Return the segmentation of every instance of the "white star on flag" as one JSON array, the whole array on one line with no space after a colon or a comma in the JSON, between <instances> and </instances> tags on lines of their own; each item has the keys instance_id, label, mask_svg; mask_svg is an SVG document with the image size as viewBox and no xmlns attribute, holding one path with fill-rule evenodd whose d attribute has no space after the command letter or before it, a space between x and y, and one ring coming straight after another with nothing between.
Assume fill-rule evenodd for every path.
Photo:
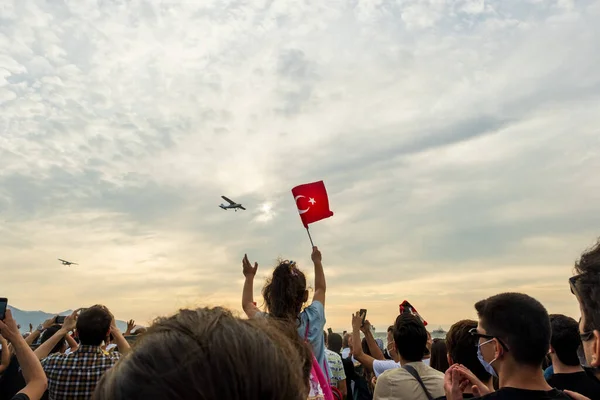
<instances>
[{"instance_id":1,"label":"white star on flag","mask_svg":"<svg viewBox=\"0 0 600 400\"><path fill-rule=\"evenodd\" d=\"M313 205L317 202L313 199L315 198L309 198L309 202Z\"/></svg>"}]
</instances>

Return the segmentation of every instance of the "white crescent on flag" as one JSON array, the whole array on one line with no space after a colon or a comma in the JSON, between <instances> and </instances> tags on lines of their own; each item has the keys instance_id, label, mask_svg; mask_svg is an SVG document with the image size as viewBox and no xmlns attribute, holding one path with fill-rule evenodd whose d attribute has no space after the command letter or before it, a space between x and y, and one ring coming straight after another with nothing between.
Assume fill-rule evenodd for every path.
<instances>
[{"instance_id":1,"label":"white crescent on flag","mask_svg":"<svg viewBox=\"0 0 600 400\"><path fill-rule=\"evenodd\" d=\"M310 207L310 206L306 209L303 210L299 208L297 202L299 198L305 198L305 196L301 195L299 195L295 197L295 201L298 208L298 211L300 215L301 215L309 211Z\"/></svg>"}]
</instances>

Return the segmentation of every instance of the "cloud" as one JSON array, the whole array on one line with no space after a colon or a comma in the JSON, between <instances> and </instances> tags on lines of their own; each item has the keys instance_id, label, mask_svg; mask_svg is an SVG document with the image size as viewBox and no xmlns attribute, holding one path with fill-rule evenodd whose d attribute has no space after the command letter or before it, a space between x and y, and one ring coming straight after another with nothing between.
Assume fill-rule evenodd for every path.
<instances>
[{"instance_id":1,"label":"cloud","mask_svg":"<svg viewBox=\"0 0 600 400\"><path fill-rule=\"evenodd\" d=\"M81 303L106 302L120 318L146 320L188 305L223 304L238 309L241 286L240 261L245 252L259 262L263 280L278 256L304 261L300 265L310 272L310 247L289 191L296 184L325 179L335 217L310 228L325 257L328 280L327 323L339 329L349 326L349 313L368 304L370 319L379 326L389 325L400 301L409 297L431 323L448 324L458 317L473 316L472 302L504 290L522 290L539 296L552 311L577 313L566 283L574 258L598 235L600 186L593 172L599 169L600 57L597 53L599 5L592 1L489 1L341 0L311 4L257 0L189 2L117 1L93 2L14 0L5 3L0 31L0 255L6 296L20 309L68 309ZM225 212L216 208L223 193L246 205L248 212ZM82 266L68 269L54 261L59 257L78 261Z\"/></svg>"}]
</instances>

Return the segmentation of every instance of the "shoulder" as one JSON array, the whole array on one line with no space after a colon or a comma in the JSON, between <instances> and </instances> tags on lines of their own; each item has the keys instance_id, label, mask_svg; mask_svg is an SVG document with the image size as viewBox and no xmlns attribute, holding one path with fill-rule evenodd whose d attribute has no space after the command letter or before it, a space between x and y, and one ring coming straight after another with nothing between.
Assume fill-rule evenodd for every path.
<instances>
[{"instance_id":1,"label":"shoulder","mask_svg":"<svg viewBox=\"0 0 600 400\"><path fill-rule=\"evenodd\" d=\"M55 354L51 354L41 361L42 366L48 366L53 364L60 360L66 359L66 355L61 353L53 353Z\"/></svg>"},{"instance_id":2,"label":"shoulder","mask_svg":"<svg viewBox=\"0 0 600 400\"><path fill-rule=\"evenodd\" d=\"M307 315L314 314L324 315L324 308L323 304L319 301L318 300L314 300L310 305L303 310L303 313L306 313Z\"/></svg>"}]
</instances>

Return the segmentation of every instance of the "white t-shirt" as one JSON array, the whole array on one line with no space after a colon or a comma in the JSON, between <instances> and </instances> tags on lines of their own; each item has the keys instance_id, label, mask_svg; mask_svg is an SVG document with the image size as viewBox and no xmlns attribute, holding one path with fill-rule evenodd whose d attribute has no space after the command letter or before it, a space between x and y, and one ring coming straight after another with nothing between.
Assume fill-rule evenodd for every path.
<instances>
[{"instance_id":1,"label":"white t-shirt","mask_svg":"<svg viewBox=\"0 0 600 400\"><path fill-rule=\"evenodd\" d=\"M374 372L376 377L378 377L384 372L391 369L400 368L401 366L399 362L395 362L394 360L374 360L373 365L373 370Z\"/></svg>"}]
</instances>

